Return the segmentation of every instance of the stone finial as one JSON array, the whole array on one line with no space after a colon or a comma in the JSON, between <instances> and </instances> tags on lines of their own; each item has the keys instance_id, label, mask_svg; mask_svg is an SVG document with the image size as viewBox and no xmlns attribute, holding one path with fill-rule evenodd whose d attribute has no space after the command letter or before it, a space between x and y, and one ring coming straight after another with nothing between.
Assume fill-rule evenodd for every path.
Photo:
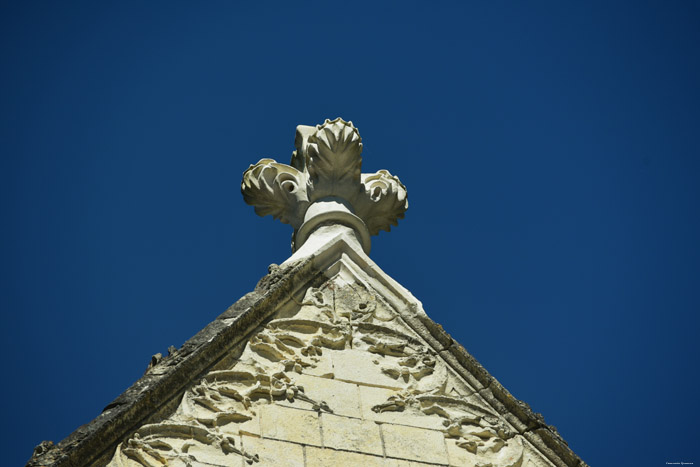
<instances>
[{"instance_id":1,"label":"stone finial","mask_svg":"<svg viewBox=\"0 0 700 467\"><path fill-rule=\"evenodd\" d=\"M271 159L263 159L248 168L243 175L241 189L245 202L255 207L255 212L261 216L270 215L295 228L292 243L293 252L297 250L319 225L342 224L353 228L364 250L368 253L370 248L370 235L377 235L380 230L390 231L391 225L397 225L398 219L403 218L408 206L406 189L397 177L384 170L371 174L361 174L362 144L359 132L352 123L336 118L315 126L298 126L296 130L295 146L290 165L281 164Z\"/></svg>"}]
</instances>

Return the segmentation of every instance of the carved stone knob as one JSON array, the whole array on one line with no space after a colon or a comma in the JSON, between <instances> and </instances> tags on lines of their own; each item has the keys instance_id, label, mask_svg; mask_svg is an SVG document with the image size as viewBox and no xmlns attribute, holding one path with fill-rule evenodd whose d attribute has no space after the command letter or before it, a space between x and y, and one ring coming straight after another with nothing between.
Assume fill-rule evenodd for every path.
<instances>
[{"instance_id":1,"label":"carved stone knob","mask_svg":"<svg viewBox=\"0 0 700 467\"><path fill-rule=\"evenodd\" d=\"M362 142L359 132L351 123L338 118L316 126L297 126L295 142L296 150L292 155L290 165L281 164L271 159L263 159L251 166L244 172L241 189L245 202L254 206L257 214L261 216L270 215L294 227L292 248L295 252L320 225L341 224L352 228L366 253L370 253L370 235L377 235L380 230L388 230L403 217L408 205L406 189L397 177L384 170L371 174L361 174L362 154Z\"/></svg>"}]
</instances>

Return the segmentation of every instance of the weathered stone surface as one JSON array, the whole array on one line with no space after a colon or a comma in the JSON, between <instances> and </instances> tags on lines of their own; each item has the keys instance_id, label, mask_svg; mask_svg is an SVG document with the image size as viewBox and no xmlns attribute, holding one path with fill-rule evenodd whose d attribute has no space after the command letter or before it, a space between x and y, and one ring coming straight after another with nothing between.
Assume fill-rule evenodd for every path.
<instances>
[{"instance_id":1,"label":"weathered stone surface","mask_svg":"<svg viewBox=\"0 0 700 467\"><path fill-rule=\"evenodd\" d=\"M457 445L455 439L445 439L449 462L449 466L476 467L479 458L475 455Z\"/></svg>"},{"instance_id":2,"label":"weathered stone surface","mask_svg":"<svg viewBox=\"0 0 700 467\"><path fill-rule=\"evenodd\" d=\"M261 407L261 428L263 437L294 442L307 445L322 446L321 434L318 414L314 412L278 406L279 405L270 405Z\"/></svg>"},{"instance_id":3,"label":"weathered stone surface","mask_svg":"<svg viewBox=\"0 0 700 467\"><path fill-rule=\"evenodd\" d=\"M543 454L528 441L526 436L523 436L522 441L523 445L525 449L525 453L523 467L552 467L556 465L556 464L547 459Z\"/></svg>"},{"instance_id":4,"label":"weathered stone surface","mask_svg":"<svg viewBox=\"0 0 700 467\"><path fill-rule=\"evenodd\" d=\"M398 379L392 378L382 373L382 368L375 362L380 358L369 354L365 351L349 349L341 351L332 351L331 356L333 361L335 376L338 380L370 386L376 386L395 389L399 389L403 386Z\"/></svg>"},{"instance_id":5,"label":"weathered stone surface","mask_svg":"<svg viewBox=\"0 0 700 467\"><path fill-rule=\"evenodd\" d=\"M419 467L434 466L437 464L431 464L420 462L412 461L408 461L401 459L386 458L384 466L389 467Z\"/></svg>"},{"instance_id":6,"label":"weathered stone surface","mask_svg":"<svg viewBox=\"0 0 700 467\"><path fill-rule=\"evenodd\" d=\"M365 467L382 467L386 464L382 457L374 456L351 452L339 451L331 449L322 449L311 447L306 448L306 467L356 467L360 466Z\"/></svg>"},{"instance_id":7,"label":"weathered stone surface","mask_svg":"<svg viewBox=\"0 0 700 467\"><path fill-rule=\"evenodd\" d=\"M444 464L448 464L444 436L440 431L429 430L413 427L388 424L381 425L381 428L387 457L392 457L433 463Z\"/></svg>"},{"instance_id":8,"label":"weathered stone surface","mask_svg":"<svg viewBox=\"0 0 700 467\"><path fill-rule=\"evenodd\" d=\"M288 442L284 442L268 439L262 439L244 435L242 438L242 448L248 452L254 452L259 456L258 461L251 464L245 463L245 466L252 465L257 467L274 466L304 467L304 457L303 446Z\"/></svg>"},{"instance_id":9,"label":"weathered stone surface","mask_svg":"<svg viewBox=\"0 0 700 467\"><path fill-rule=\"evenodd\" d=\"M397 392L389 389L365 386L360 386L360 392L363 414L363 418L383 423L388 423L426 428L436 430L444 429L443 421L444 419L437 415L427 415L421 412L408 409L404 406L398 410L391 410L392 407L383 407Z\"/></svg>"},{"instance_id":10,"label":"weathered stone surface","mask_svg":"<svg viewBox=\"0 0 700 467\"><path fill-rule=\"evenodd\" d=\"M257 414L253 414L251 419L237 424L230 424L221 429L227 430L233 430L233 433L235 433L244 435L261 436L261 432L260 413L255 413Z\"/></svg>"},{"instance_id":11,"label":"weathered stone surface","mask_svg":"<svg viewBox=\"0 0 700 467\"><path fill-rule=\"evenodd\" d=\"M325 401L333 412L335 414L350 417L360 418L361 414L359 398L359 390L357 385L332 379L322 378L304 375L302 374L295 378L298 383L302 385L307 395L312 399Z\"/></svg>"},{"instance_id":12,"label":"weathered stone surface","mask_svg":"<svg viewBox=\"0 0 700 467\"><path fill-rule=\"evenodd\" d=\"M321 418L323 430L323 443L325 447L342 450L353 451L382 456L383 454L382 441L379 426L374 422L344 417L341 417L330 414L322 414Z\"/></svg>"},{"instance_id":13,"label":"weathered stone surface","mask_svg":"<svg viewBox=\"0 0 700 467\"><path fill-rule=\"evenodd\" d=\"M520 467L525 456L522 444L523 441L520 437L511 443L518 446L511 446L511 449L493 449L498 446L494 444L487 444L476 448L473 452L458 445L458 441L454 439L446 439L447 451L450 465L459 466L467 466L492 465L502 467Z\"/></svg>"}]
</instances>

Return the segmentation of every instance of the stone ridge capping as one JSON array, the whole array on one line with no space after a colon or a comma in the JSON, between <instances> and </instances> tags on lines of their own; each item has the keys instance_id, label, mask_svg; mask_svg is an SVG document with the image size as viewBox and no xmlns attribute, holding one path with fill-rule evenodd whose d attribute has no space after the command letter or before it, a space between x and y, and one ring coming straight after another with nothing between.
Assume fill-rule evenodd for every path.
<instances>
[{"instance_id":1,"label":"stone ridge capping","mask_svg":"<svg viewBox=\"0 0 700 467\"><path fill-rule=\"evenodd\" d=\"M89 465L101 465L107 462L104 458L112 453L122 439L138 428L144 420L181 392L209 366L242 340L276 308L275 303L282 302L292 295L301 286L310 284L318 273L310 259L282 268L271 265L269 274L260 280L254 291L245 295L198 333L183 344L181 348L150 367L144 375L106 407L103 412L90 422L80 427L56 445L50 441L44 441L36 447L27 467L53 466L58 467L75 467Z\"/></svg>"},{"instance_id":2,"label":"stone ridge capping","mask_svg":"<svg viewBox=\"0 0 700 467\"><path fill-rule=\"evenodd\" d=\"M464 347L451 338L442 326L423 314L414 314L431 336L440 342L450 344L439 353L450 365L461 376L471 383L478 381L477 387L482 387L477 392L501 415L505 417L524 437L545 454L547 458L558 466L567 467L589 467L586 463L569 448L568 444L559 434L554 426L547 425L542 415L534 412L526 402L517 399L490 374Z\"/></svg>"}]
</instances>

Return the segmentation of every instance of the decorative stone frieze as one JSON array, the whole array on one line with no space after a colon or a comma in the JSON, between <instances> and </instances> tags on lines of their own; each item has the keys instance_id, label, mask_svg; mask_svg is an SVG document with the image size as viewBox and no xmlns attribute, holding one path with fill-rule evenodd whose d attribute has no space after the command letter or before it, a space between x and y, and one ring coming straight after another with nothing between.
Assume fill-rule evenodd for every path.
<instances>
[{"instance_id":1,"label":"decorative stone frieze","mask_svg":"<svg viewBox=\"0 0 700 467\"><path fill-rule=\"evenodd\" d=\"M162 421L143 426L118 447L110 466L199 465L203 463L231 465L233 457L252 465L260 462L260 453L242 448L245 438L250 436L336 449L356 449L356 453L383 457L383 452L397 460L435 462L445 465L462 465L449 460L448 442L462 451L460 455L476 466L518 467L531 458L548 465L538 454L529 451L522 436L444 362L437 352L403 321L397 311L360 277L350 272L351 264L347 263L321 285L307 287L300 300L292 300L293 306L277 312L248 338L239 356L229 364L206 372L183 396L176 410ZM364 427L362 437L349 439L330 434L321 438L321 426L336 427L343 424ZM403 442L422 444L422 440L402 439L417 433L428 438L440 435L441 442L427 450L400 450ZM364 396L361 388L382 390L380 398ZM323 391L324 380L336 384L332 390ZM359 406L366 406L371 412L366 416L357 410Z\"/></svg>"},{"instance_id":2,"label":"decorative stone frieze","mask_svg":"<svg viewBox=\"0 0 700 467\"><path fill-rule=\"evenodd\" d=\"M303 245L311 232L320 224L335 223L344 224L354 229L365 251L370 252L370 235L377 235L381 229L387 231L403 217L408 205L406 189L397 177L385 170L381 170L373 174L361 174L362 144L359 132L351 123L338 118L316 126L297 126L295 143L296 149L292 156L290 165L281 164L271 159L263 159L244 172L241 188L244 200L255 207L255 212L261 216L271 215L294 228L292 246L294 252Z\"/></svg>"}]
</instances>

